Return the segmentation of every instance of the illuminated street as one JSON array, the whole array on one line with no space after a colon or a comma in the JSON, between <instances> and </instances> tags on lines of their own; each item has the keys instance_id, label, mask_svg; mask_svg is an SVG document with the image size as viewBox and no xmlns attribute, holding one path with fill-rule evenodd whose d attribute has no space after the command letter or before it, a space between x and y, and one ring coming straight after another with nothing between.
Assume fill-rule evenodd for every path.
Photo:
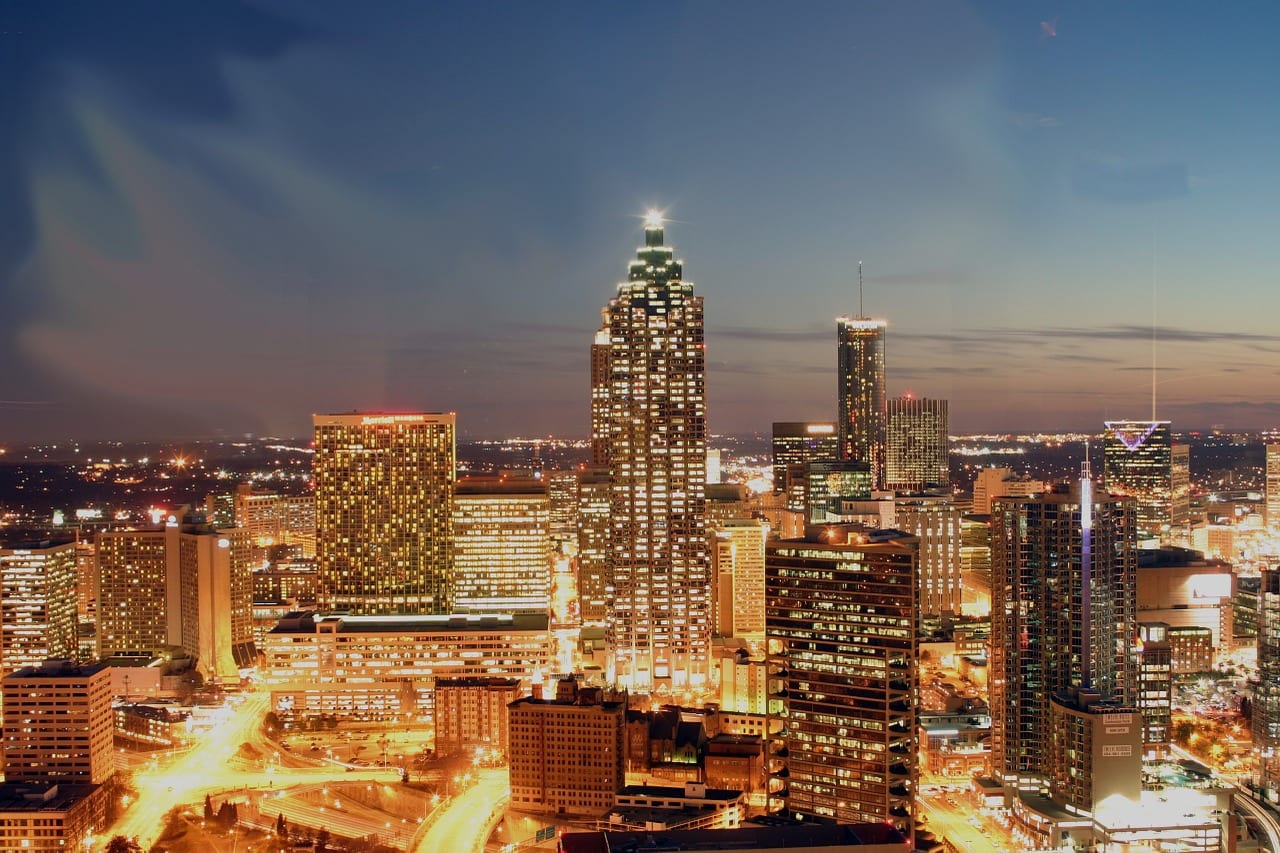
<instances>
[{"instance_id":1,"label":"illuminated street","mask_svg":"<svg viewBox=\"0 0 1280 853\"><path fill-rule=\"evenodd\" d=\"M929 796L921 795L917 800L920 815L928 817L925 827L941 841L945 840L963 853L990 853L1012 848L989 835L994 829L1003 831L1001 827L993 826L990 821L974 814L975 810L962 805L951 805L941 796Z\"/></svg>"},{"instance_id":2,"label":"illuminated street","mask_svg":"<svg viewBox=\"0 0 1280 853\"><path fill-rule=\"evenodd\" d=\"M479 781L454 798L443 813L439 815L416 847L417 853L439 853L444 850L453 853L472 853L483 850L492 824L490 819L496 811L504 811L509 793L508 771L505 767L479 770Z\"/></svg>"}]
</instances>

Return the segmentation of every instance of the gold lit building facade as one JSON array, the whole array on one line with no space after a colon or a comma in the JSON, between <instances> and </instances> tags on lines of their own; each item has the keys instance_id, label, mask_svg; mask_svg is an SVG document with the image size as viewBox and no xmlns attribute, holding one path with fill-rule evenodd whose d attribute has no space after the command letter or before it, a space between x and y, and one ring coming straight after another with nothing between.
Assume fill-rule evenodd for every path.
<instances>
[{"instance_id":1,"label":"gold lit building facade","mask_svg":"<svg viewBox=\"0 0 1280 853\"><path fill-rule=\"evenodd\" d=\"M468 478L459 483L454 497L453 528L454 605L457 612L545 613L549 609L552 556L548 494L543 481L528 479Z\"/></svg>"},{"instance_id":2,"label":"gold lit building facade","mask_svg":"<svg viewBox=\"0 0 1280 853\"><path fill-rule=\"evenodd\" d=\"M0 674L39 664L49 658L74 658L78 656L76 587L77 549L73 542L58 544L43 542L24 547L0 548L0 640Z\"/></svg>"},{"instance_id":3,"label":"gold lit building facade","mask_svg":"<svg viewBox=\"0 0 1280 853\"><path fill-rule=\"evenodd\" d=\"M322 607L359 614L415 614L448 613L452 608L453 579L450 531L456 459L455 414L351 414L314 416L316 523L318 569Z\"/></svg>"}]
</instances>

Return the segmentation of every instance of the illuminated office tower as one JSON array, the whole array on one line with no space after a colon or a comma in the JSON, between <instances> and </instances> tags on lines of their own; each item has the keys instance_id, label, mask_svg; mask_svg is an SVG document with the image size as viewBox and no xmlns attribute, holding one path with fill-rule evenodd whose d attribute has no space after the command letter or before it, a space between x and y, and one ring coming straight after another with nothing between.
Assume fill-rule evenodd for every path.
<instances>
[{"instance_id":1,"label":"illuminated office tower","mask_svg":"<svg viewBox=\"0 0 1280 853\"><path fill-rule=\"evenodd\" d=\"M676 686L700 683L706 678L710 632L709 609L709 564L706 528L706 459L705 356L702 297L696 296L671 248L664 245L663 218L652 211L645 221L645 242L629 265L628 277L603 311L604 323L591 352L593 387L607 370L607 412L593 406L593 435L608 434L603 449L611 475L611 562L614 590L615 651L618 678L624 685L644 689L661 683ZM607 357L599 349L608 340Z\"/></svg>"},{"instance_id":2,"label":"illuminated office tower","mask_svg":"<svg viewBox=\"0 0 1280 853\"><path fill-rule=\"evenodd\" d=\"M918 594L918 613L923 616L959 615L962 610L963 587L962 582L962 512L947 495L915 495L898 497L895 501L895 527L916 536L920 545L917 572Z\"/></svg>"},{"instance_id":3,"label":"illuminated office tower","mask_svg":"<svg viewBox=\"0 0 1280 853\"><path fill-rule=\"evenodd\" d=\"M846 823L889 822L910 835L917 765L915 584L916 542L899 531L873 531L853 525L809 526L804 539L772 540L766 548L766 642L770 672L769 714L783 722L768 750L769 808Z\"/></svg>"},{"instance_id":4,"label":"illuminated office tower","mask_svg":"<svg viewBox=\"0 0 1280 853\"><path fill-rule=\"evenodd\" d=\"M240 670L256 665L257 652L253 632L253 590L252 557L254 537L242 527L219 530L205 523L183 523L176 537L180 619L179 634L182 648L198 662L199 672L211 683L238 683Z\"/></svg>"},{"instance_id":5,"label":"illuminated office tower","mask_svg":"<svg viewBox=\"0 0 1280 853\"><path fill-rule=\"evenodd\" d=\"M1135 499L1137 537L1140 542L1157 540L1166 544L1188 545L1190 512L1189 505L1189 445L1174 445L1167 421L1108 421L1104 437L1104 486L1113 493L1131 496Z\"/></svg>"},{"instance_id":6,"label":"illuminated office tower","mask_svg":"<svg viewBox=\"0 0 1280 853\"><path fill-rule=\"evenodd\" d=\"M1260 786L1273 798L1280 788L1280 569L1267 569L1262 571L1258 600L1257 662L1258 666L1258 680L1255 684L1251 725L1253 746L1258 760Z\"/></svg>"},{"instance_id":7,"label":"illuminated office tower","mask_svg":"<svg viewBox=\"0 0 1280 853\"><path fill-rule=\"evenodd\" d=\"M178 589L178 572L170 564L170 554L176 561L176 549L170 548L168 528L143 530L103 531L98 533L95 544L97 554L98 610L97 633L99 658L127 654L149 654L166 647L180 645Z\"/></svg>"},{"instance_id":8,"label":"illuminated office tower","mask_svg":"<svg viewBox=\"0 0 1280 853\"><path fill-rule=\"evenodd\" d=\"M612 483L607 468L588 468L578 477L578 543L576 560L580 615L584 625L612 625L611 615L614 595L611 562L611 525L610 512Z\"/></svg>"},{"instance_id":9,"label":"illuminated office tower","mask_svg":"<svg viewBox=\"0 0 1280 853\"><path fill-rule=\"evenodd\" d=\"M590 379L591 405L591 464L595 466L608 466L613 407L611 396L612 392L610 368L610 359L612 346L609 310L606 306L602 311L602 328L598 330L591 346Z\"/></svg>"},{"instance_id":10,"label":"illuminated office tower","mask_svg":"<svg viewBox=\"0 0 1280 853\"><path fill-rule=\"evenodd\" d=\"M946 400L919 398L909 395L888 400L887 407L885 488L891 490L912 491L949 486L949 468L948 404Z\"/></svg>"},{"instance_id":11,"label":"illuminated office tower","mask_svg":"<svg viewBox=\"0 0 1280 853\"><path fill-rule=\"evenodd\" d=\"M77 546L72 542L56 544L45 542L14 544L19 546L0 549L0 674L12 672L23 667L36 666L48 658L78 658L76 575Z\"/></svg>"},{"instance_id":12,"label":"illuminated office tower","mask_svg":"<svg viewBox=\"0 0 1280 853\"><path fill-rule=\"evenodd\" d=\"M1266 523L1273 532L1280 531L1280 444L1270 443L1265 446L1265 509Z\"/></svg>"},{"instance_id":13,"label":"illuminated office tower","mask_svg":"<svg viewBox=\"0 0 1280 853\"><path fill-rule=\"evenodd\" d=\"M456 456L454 413L314 415L317 559L322 607L357 614L449 614L453 579L450 539Z\"/></svg>"},{"instance_id":14,"label":"illuminated office tower","mask_svg":"<svg viewBox=\"0 0 1280 853\"><path fill-rule=\"evenodd\" d=\"M1012 788L1034 787L1044 781L1050 746L1051 704L1074 689L1092 691L1100 701L1135 702L1136 667L1131 651L1137 637L1136 606L1136 562L1132 500L1095 490L1086 472L1079 482L1054 486L1049 493L1028 497L997 497L992 503L991 606L992 634L989 680L992 720L992 759L995 772Z\"/></svg>"},{"instance_id":15,"label":"illuminated office tower","mask_svg":"<svg viewBox=\"0 0 1280 853\"><path fill-rule=\"evenodd\" d=\"M850 460L813 462L793 467L798 469L793 478L802 474L805 485L803 505L806 523L816 524L839 521L843 516L856 514L849 504L870 500L874 475L866 462Z\"/></svg>"},{"instance_id":16,"label":"illuminated office tower","mask_svg":"<svg viewBox=\"0 0 1280 853\"><path fill-rule=\"evenodd\" d=\"M869 465L874 489L883 488L885 475L887 410L885 345L886 321L877 319L842 317L837 319L838 361L839 440L842 459L863 461Z\"/></svg>"},{"instance_id":17,"label":"illuminated office tower","mask_svg":"<svg viewBox=\"0 0 1280 853\"><path fill-rule=\"evenodd\" d=\"M24 668L4 676L0 683L3 695L4 770L6 782L57 780L72 783L100 784L109 780L115 773L111 681L109 668L101 663L78 665L69 660L48 660L37 666ZM11 849L23 849L15 844Z\"/></svg>"},{"instance_id":18,"label":"illuminated office tower","mask_svg":"<svg viewBox=\"0 0 1280 853\"><path fill-rule=\"evenodd\" d=\"M769 529L767 524L757 518L723 519L714 523L711 532L711 550L713 570L713 610L715 631L719 636L743 638L756 649L763 646L765 627L765 544Z\"/></svg>"},{"instance_id":19,"label":"illuminated office tower","mask_svg":"<svg viewBox=\"0 0 1280 853\"><path fill-rule=\"evenodd\" d=\"M476 477L463 479L456 485L453 508L454 609L459 613L546 613L549 607L552 554L550 535L549 504L546 485L542 480Z\"/></svg>"},{"instance_id":20,"label":"illuminated office tower","mask_svg":"<svg viewBox=\"0 0 1280 853\"><path fill-rule=\"evenodd\" d=\"M578 482L579 472L575 470L545 471L543 478L547 485L550 531L553 541L560 542L576 537L578 510Z\"/></svg>"},{"instance_id":21,"label":"illuminated office tower","mask_svg":"<svg viewBox=\"0 0 1280 853\"><path fill-rule=\"evenodd\" d=\"M841 459L839 437L834 423L804 422L773 422L772 434L773 489L775 493L785 492L787 496L787 509L803 513L805 505L805 483L803 477L803 464L811 462L834 461Z\"/></svg>"}]
</instances>

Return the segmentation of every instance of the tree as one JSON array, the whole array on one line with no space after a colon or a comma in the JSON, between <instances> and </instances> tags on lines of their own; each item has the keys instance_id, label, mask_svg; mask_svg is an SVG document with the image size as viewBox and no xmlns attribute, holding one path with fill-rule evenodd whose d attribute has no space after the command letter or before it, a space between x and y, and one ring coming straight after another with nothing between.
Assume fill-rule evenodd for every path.
<instances>
[{"instance_id":1,"label":"tree","mask_svg":"<svg viewBox=\"0 0 1280 853\"><path fill-rule=\"evenodd\" d=\"M107 844L105 849L106 853L141 853L141 846L133 839L120 835L116 835Z\"/></svg>"},{"instance_id":2,"label":"tree","mask_svg":"<svg viewBox=\"0 0 1280 853\"><path fill-rule=\"evenodd\" d=\"M273 734L282 730L282 723L278 715L273 711L269 711L265 716L263 720L263 729L269 734Z\"/></svg>"},{"instance_id":3,"label":"tree","mask_svg":"<svg viewBox=\"0 0 1280 853\"><path fill-rule=\"evenodd\" d=\"M330 835L327 829L321 828L317 833L315 841L315 853L324 853L328 848L328 844Z\"/></svg>"},{"instance_id":4,"label":"tree","mask_svg":"<svg viewBox=\"0 0 1280 853\"><path fill-rule=\"evenodd\" d=\"M276 823L276 836L283 839L288 839L288 823L282 811L278 816Z\"/></svg>"},{"instance_id":5,"label":"tree","mask_svg":"<svg viewBox=\"0 0 1280 853\"><path fill-rule=\"evenodd\" d=\"M203 816L205 821L208 822L213 821L215 817L215 812L212 804L210 795L207 793L204 801Z\"/></svg>"}]
</instances>

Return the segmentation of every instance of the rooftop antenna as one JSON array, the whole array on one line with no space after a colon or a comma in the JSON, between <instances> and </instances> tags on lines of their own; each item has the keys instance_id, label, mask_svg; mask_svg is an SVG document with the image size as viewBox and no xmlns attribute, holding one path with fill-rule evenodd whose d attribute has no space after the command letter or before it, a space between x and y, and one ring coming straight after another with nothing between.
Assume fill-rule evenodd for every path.
<instances>
[{"instance_id":1,"label":"rooftop antenna","mask_svg":"<svg viewBox=\"0 0 1280 853\"><path fill-rule=\"evenodd\" d=\"M1158 330L1157 319L1158 294L1156 230L1153 223L1152 242L1152 338L1151 342L1152 352L1151 356L1152 366L1152 386L1151 390L1152 404L1151 421L1156 422L1157 396L1157 334Z\"/></svg>"},{"instance_id":2,"label":"rooftop antenna","mask_svg":"<svg viewBox=\"0 0 1280 853\"><path fill-rule=\"evenodd\" d=\"M862 260L859 260L858 264L859 296L859 318L865 318L865 315L863 307L863 289Z\"/></svg>"}]
</instances>

